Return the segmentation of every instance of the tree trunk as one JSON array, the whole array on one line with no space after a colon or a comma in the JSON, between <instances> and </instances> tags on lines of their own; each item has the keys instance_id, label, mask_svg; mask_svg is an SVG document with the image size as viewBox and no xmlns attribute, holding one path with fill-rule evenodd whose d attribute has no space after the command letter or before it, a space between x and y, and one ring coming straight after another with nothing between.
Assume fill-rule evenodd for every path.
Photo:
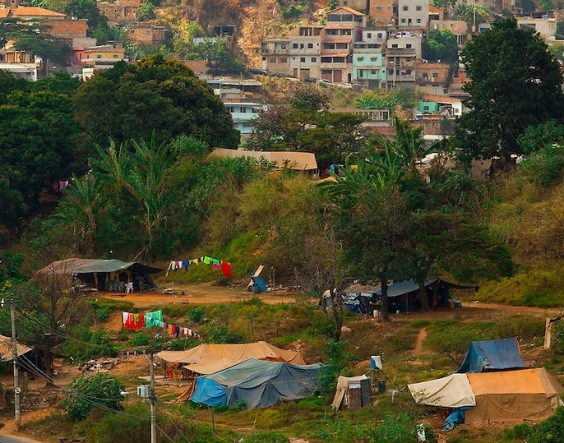
<instances>
[{"instance_id":1,"label":"tree trunk","mask_svg":"<svg viewBox=\"0 0 564 443\"><path fill-rule=\"evenodd\" d=\"M43 349L44 357L45 373L47 377L46 384L48 386L52 386L54 385L53 380L53 372L52 368L53 360L53 353L51 352L51 348L48 343L47 345L46 343L44 350Z\"/></svg>"},{"instance_id":2,"label":"tree trunk","mask_svg":"<svg viewBox=\"0 0 564 443\"><path fill-rule=\"evenodd\" d=\"M388 286L387 281L383 280L381 280L381 305L382 317L383 321L389 321L388 299Z\"/></svg>"},{"instance_id":3,"label":"tree trunk","mask_svg":"<svg viewBox=\"0 0 564 443\"><path fill-rule=\"evenodd\" d=\"M335 329L335 341L340 341L344 319L343 301L340 294L335 294L333 290L331 290L332 306L333 316L336 324Z\"/></svg>"},{"instance_id":4,"label":"tree trunk","mask_svg":"<svg viewBox=\"0 0 564 443\"><path fill-rule=\"evenodd\" d=\"M425 311L429 311L429 305L425 286L424 281L418 280L417 282L419 287L419 291L421 299L422 306L422 310Z\"/></svg>"}]
</instances>

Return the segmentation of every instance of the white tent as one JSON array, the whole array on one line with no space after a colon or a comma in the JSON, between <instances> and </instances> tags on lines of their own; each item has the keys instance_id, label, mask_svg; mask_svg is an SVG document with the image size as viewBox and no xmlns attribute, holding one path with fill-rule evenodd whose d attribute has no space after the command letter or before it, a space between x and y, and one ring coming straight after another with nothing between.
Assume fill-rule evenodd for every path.
<instances>
[{"instance_id":1,"label":"white tent","mask_svg":"<svg viewBox=\"0 0 564 443\"><path fill-rule=\"evenodd\" d=\"M421 383L409 384L408 387L414 399L418 403L435 406L439 406L453 408L476 405L476 400L466 374L453 374L446 377Z\"/></svg>"}]
</instances>

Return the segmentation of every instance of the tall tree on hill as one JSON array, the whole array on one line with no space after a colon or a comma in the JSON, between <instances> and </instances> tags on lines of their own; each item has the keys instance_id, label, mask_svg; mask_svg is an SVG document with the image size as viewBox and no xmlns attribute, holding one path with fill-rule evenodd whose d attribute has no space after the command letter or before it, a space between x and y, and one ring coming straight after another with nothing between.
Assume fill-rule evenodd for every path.
<instances>
[{"instance_id":1,"label":"tall tree on hill","mask_svg":"<svg viewBox=\"0 0 564 443\"><path fill-rule=\"evenodd\" d=\"M492 23L492 28L486 32L475 36L465 47L462 52L462 60L471 79L463 88L471 95L464 103L471 110L460 117L453 144L460 149L462 160L468 161L473 158L491 158L497 156L509 161L512 154L522 154L517 140L526 128L550 120L561 120L564 116L564 95L561 87L563 79L560 64L556 61L539 35L530 30L518 29L516 19L507 19Z\"/></svg>"},{"instance_id":2,"label":"tall tree on hill","mask_svg":"<svg viewBox=\"0 0 564 443\"><path fill-rule=\"evenodd\" d=\"M118 147L130 139L141 139L150 140L154 130L159 142L167 142L182 134L192 136L206 143L211 147L237 148L239 141L239 132L233 128L233 122L230 114L208 85L197 77L192 71L176 60L166 59L161 55L151 55L134 64L118 63L111 69L104 71L82 85L76 93L74 102L76 119L83 127L93 143L99 146L107 146L111 138Z\"/></svg>"}]
</instances>

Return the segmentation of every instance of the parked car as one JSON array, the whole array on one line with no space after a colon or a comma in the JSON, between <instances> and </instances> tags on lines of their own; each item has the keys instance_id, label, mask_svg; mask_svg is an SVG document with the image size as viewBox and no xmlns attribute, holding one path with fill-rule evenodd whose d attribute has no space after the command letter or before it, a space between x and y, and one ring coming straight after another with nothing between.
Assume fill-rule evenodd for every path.
<instances>
[{"instance_id":1,"label":"parked car","mask_svg":"<svg viewBox=\"0 0 564 443\"><path fill-rule=\"evenodd\" d=\"M321 84L331 85L332 83L332 82L326 79L322 79L318 82Z\"/></svg>"},{"instance_id":2,"label":"parked car","mask_svg":"<svg viewBox=\"0 0 564 443\"><path fill-rule=\"evenodd\" d=\"M267 75L267 71L264 70L259 68L250 68L249 71L249 73L253 74L262 75Z\"/></svg>"},{"instance_id":3,"label":"parked car","mask_svg":"<svg viewBox=\"0 0 564 443\"><path fill-rule=\"evenodd\" d=\"M313 77L308 77L303 81L310 83L315 83L317 82L317 78Z\"/></svg>"},{"instance_id":4,"label":"parked car","mask_svg":"<svg viewBox=\"0 0 564 443\"><path fill-rule=\"evenodd\" d=\"M353 87L351 83L342 83L338 85L339 87L347 89L352 89Z\"/></svg>"}]
</instances>

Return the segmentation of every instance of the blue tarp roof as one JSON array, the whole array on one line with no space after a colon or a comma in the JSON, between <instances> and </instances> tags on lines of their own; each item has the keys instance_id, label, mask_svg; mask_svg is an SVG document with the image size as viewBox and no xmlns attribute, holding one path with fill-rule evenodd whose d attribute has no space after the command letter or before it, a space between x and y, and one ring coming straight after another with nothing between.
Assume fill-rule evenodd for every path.
<instances>
[{"instance_id":1,"label":"blue tarp roof","mask_svg":"<svg viewBox=\"0 0 564 443\"><path fill-rule=\"evenodd\" d=\"M496 340L478 341L472 342L469 348L463 363L457 372L460 373L478 373L486 371L513 369L521 369L525 368L525 364L520 352L519 346L515 337Z\"/></svg>"},{"instance_id":2,"label":"blue tarp roof","mask_svg":"<svg viewBox=\"0 0 564 443\"><path fill-rule=\"evenodd\" d=\"M224 370L211 375L196 377L195 388L190 400L195 403L202 403L212 407L223 405L235 407L240 400L244 400L247 408L263 408L272 406L281 401L298 400L311 395L318 387L317 378L324 365L320 363L311 365L295 365L283 362L272 362L253 359L250 359Z\"/></svg>"}]
</instances>

